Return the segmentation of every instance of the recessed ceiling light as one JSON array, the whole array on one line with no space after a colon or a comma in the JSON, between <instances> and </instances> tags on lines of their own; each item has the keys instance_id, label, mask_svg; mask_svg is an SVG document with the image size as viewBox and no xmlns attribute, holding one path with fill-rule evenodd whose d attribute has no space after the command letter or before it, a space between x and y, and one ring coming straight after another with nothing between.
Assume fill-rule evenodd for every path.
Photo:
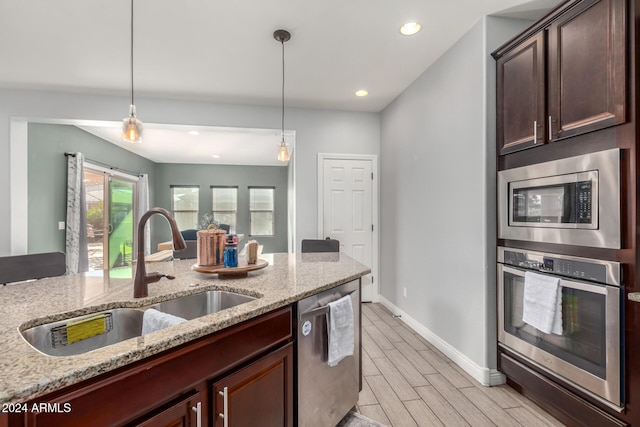
<instances>
[{"instance_id":1,"label":"recessed ceiling light","mask_svg":"<svg viewBox=\"0 0 640 427\"><path fill-rule=\"evenodd\" d=\"M368 95L368 91L363 89L362 89L355 92L355 95L359 97L363 97Z\"/></svg>"},{"instance_id":2,"label":"recessed ceiling light","mask_svg":"<svg viewBox=\"0 0 640 427\"><path fill-rule=\"evenodd\" d=\"M210 157L214 158L220 158L220 155L216 154L215 154Z\"/></svg>"},{"instance_id":3,"label":"recessed ceiling light","mask_svg":"<svg viewBox=\"0 0 640 427\"><path fill-rule=\"evenodd\" d=\"M197 131L190 131L188 133L191 135L195 135L193 136L199 135L199 132Z\"/></svg>"},{"instance_id":4,"label":"recessed ceiling light","mask_svg":"<svg viewBox=\"0 0 640 427\"><path fill-rule=\"evenodd\" d=\"M406 35L413 35L420 31L421 27L420 23L414 22L408 22L401 26L400 30L401 34Z\"/></svg>"}]
</instances>

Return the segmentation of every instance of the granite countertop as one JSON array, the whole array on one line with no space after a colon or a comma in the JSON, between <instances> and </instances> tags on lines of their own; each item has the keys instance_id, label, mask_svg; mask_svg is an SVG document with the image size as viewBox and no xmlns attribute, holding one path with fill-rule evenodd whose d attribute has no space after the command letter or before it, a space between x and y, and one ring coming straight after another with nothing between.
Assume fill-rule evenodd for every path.
<instances>
[{"instance_id":1,"label":"granite countertop","mask_svg":"<svg viewBox=\"0 0 640 427\"><path fill-rule=\"evenodd\" d=\"M219 279L217 275L202 274L191 270L194 260L147 263L147 272L155 271L176 276L175 280L163 279L159 282L149 284L149 297L133 299L133 272L131 268L124 268L44 279L32 282L4 286L0 286L0 403L23 402L110 371L284 306L369 273L371 269L343 254L283 254L261 255L270 265L264 269L250 272L246 278ZM44 355L30 347L18 331L42 324L108 309L127 307L145 307L155 303L181 296L213 289L232 291L257 297L256 300L143 336L134 338L82 354L62 357Z\"/></svg>"}]
</instances>

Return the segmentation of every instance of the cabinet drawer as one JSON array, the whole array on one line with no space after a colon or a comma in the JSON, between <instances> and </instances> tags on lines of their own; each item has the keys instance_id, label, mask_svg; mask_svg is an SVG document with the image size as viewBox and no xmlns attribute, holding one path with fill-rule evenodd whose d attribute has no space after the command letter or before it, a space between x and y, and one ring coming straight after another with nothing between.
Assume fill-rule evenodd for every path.
<instances>
[{"instance_id":1,"label":"cabinet drawer","mask_svg":"<svg viewBox=\"0 0 640 427\"><path fill-rule=\"evenodd\" d=\"M624 422L617 419L579 397L516 360L505 353L499 352L499 370L505 374L511 381L515 382L525 395L539 404L558 419L570 425L595 425L605 427L622 427L628 425Z\"/></svg>"}]
</instances>

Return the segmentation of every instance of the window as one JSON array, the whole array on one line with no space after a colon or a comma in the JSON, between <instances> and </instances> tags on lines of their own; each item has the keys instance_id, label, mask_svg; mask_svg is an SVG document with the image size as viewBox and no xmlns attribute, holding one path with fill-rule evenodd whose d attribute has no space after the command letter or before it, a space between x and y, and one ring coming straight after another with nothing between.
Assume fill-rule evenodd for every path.
<instances>
[{"instance_id":1,"label":"window","mask_svg":"<svg viewBox=\"0 0 640 427\"><path fill-rule=\"evenodd\" d=\"M199 186L171 186L172 202L172 211L177 224L180 230L193 229L197 229L199 208Z\"/></svg>"},{"instance_id":2,"label":"window","mask_svg":"<svg viewBox=\"0 0 640 427\"><path fill-rule=\"evenodd\" d=\"M255 236L269 236L274 235L274 196L275 188L271 187L249 187L250 197L250 235Z\"/></svg>"},{"instance_id":3,"label":"window","mask_svg":"<svg viewBox=\"0 0 640 427\"><path fill-rule=\"evenodd\" d=\"M214 220L221 224L226 224L230 226L229 233L236 234L237 210L237 187L218 187L212 186L212 212L214 216Z\"/></svg>"}]
</instances>

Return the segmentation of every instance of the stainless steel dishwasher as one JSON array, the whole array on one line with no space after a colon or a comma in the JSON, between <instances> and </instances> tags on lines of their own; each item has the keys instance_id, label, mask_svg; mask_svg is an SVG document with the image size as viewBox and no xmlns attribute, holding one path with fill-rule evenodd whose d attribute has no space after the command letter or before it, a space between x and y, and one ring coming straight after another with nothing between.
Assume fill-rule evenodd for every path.
<instances>
[{"instance_id":1,"label":"stainless steel dishwasher","mask_svg":"<svg viewBox=\"0 0 640 427\"><path fill-rule=\"evenodd\" d=\"M361 339L360 322L360 281L358 279L299 301L297 307L297 344L298 426L303 427L333 427L357 404L360 387ZM333 367L329 366L327 360L328 343L327 324L328 303L339 299L347 295L351 295L354 318L354 354L345 358Z\"/></svg>"}]
</instances>

